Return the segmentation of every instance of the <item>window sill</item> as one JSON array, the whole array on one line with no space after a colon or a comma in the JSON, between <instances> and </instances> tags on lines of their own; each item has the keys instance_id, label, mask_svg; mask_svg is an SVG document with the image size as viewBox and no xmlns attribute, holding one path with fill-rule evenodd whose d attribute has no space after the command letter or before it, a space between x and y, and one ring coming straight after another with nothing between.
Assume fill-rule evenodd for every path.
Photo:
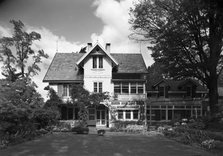
<instances>
[{"instance_id":1,"label":"window sill","mask_svg":"<svg viewBox=\"0 0 223 156\"><path fill-rule=\"evenodd\" d=\"M104 71L106 69L102 68L94 68L90 70L94 71Z\"/></svg>"}]
</instances>

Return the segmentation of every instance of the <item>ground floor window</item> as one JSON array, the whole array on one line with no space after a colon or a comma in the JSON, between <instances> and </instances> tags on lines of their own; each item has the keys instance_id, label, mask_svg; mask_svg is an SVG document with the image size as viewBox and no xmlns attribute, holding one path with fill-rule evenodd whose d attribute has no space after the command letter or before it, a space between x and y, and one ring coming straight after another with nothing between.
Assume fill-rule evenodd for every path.
<instances>
[{"instance_id":1,"label":"ground floor window","mask_svg":"<svg viewBox=\"0 0 223 156\"><path fill-rule=\"evenodd\" d=\"M62 106L60 109L61 116L61 120L77 120L78 118L78 108L72 107Z\"/></svg>"},{"instance_id":2,"label":"ground floor window","mask_svg":"<svg viewBox=\"0 0 223 156\"><path fill-rule=\"evenodd\" d=\"M195 106L197 107L191 106L156 106L149 106L151 107L147 108L147 120L156 121L170 121L174 119L179 119L195 117L196 118L200 116L202 116L202 110L201 106Z\"/></svg>"},{"instance_id":3,"label":"ground floor window","mask_svg":"<svg viewBox=\"0 0 223 156\"><path fill-rule=\"evenodd\" d=\"M139 110L118 110L118 119L121 120L138 120L139 118Z\"/></svg>"},{"instance_id":4,"label":"ground floor window","mask_svg":"<svg viewBox=\"0 0 223 156\"><path fill-rule=\"evenodd\" d=\"M93 108L89 108L88 112L89 110L89 120L95 120L95 109Z\"/></svg>"}]
</instances>

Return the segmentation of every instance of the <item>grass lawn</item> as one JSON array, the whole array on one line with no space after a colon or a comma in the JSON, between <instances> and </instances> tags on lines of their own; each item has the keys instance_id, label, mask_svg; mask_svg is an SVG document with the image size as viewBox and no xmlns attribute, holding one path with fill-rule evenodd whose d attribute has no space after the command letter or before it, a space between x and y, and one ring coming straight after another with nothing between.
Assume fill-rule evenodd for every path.
<instances>
[{"instance_id":1,"label":"grass lawn","mask_svg":"<svg viewBox=\"0 0 223 156\"><path fill-rule=\"evenodd\" d=\"M56 133L44 136L40 138L10 147L6 149L0 151L0 156L46 156L50 155L59 156L78 156L82 155L89 156L213 156L210 153L201 149L181 144L174 141L166 138L162 136L156 136L134 135L113 135L105 134L104 136L100 136L93 134L85 135L81 135L70 133Z\"/></svg>"}]
</instances>

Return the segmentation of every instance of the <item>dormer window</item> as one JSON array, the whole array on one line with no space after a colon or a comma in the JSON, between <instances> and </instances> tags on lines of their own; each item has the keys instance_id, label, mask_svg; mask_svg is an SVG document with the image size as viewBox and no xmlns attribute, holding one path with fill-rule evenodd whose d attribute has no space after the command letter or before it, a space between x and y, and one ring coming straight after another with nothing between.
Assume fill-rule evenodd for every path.
<instances>
[{"instance_id":1,"label":"dormer window","mask_svg":"<svg viewBox=\"0 0 223 156\"><path fill-rule=\"evenodd\" d=\"M93 56L93 65L92 63L93 68L103 68L103 56Z\"/></svg>"},{"instance_id":2,"label":"dormer window","mask_svg":"<svg viewBox=\"0 0 223 156\"><path fill-rule=\"evenodd\" d=\"M190 86L186 87L186 91L187 93L186 92L187 97L191 97L192 95L192 87L188 87Z\"/></svg>"}]
</instances>

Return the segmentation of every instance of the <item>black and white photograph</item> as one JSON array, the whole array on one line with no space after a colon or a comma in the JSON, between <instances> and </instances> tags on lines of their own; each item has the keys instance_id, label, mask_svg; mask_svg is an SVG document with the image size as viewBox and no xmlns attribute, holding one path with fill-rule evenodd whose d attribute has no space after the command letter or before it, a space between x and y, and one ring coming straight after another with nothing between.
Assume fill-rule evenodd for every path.
<instances>
[{"instance_id":1,"label":"black and white photograph","mask_svg":"<svg viewBox=\"0 0 223 156\"><path fill-rule=\"evenodd\" d=\"M0 156L223 156L223 5L221 0L0 0Z\"/></svg>"}]
</instances>

